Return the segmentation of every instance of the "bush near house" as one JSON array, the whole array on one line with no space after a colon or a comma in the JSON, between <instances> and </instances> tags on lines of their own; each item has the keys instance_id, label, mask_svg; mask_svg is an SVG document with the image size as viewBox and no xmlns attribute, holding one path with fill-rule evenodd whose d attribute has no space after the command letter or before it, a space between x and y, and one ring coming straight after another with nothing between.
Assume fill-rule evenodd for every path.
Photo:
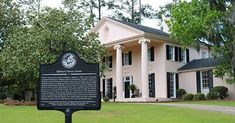
<instances>
[{"instance_id":1,"label":"bush near house","mask_svg":"<svg viewBox=\"0 0 235 123\"><path fill-rule=\"evenodd\" d=\"M3 100L7 98L7 95L4 93L0 93L0 100Z\"/></svg>"},{"instance_id":2,"label":"bush near house","mask_svg":"<svg viewBox=\"0 0 235 123\"><path fill-rule=\"evenodd\" d=\"M198 93L194 95L193 99L196 100L205 100L206 98L205 94L201 93Z\"/></svg>"},{"instance_id":3,"label":"bush near house","mask_svg":"<svg viewBox=\"0 0 235 123\"><path fill-rule=\"evenodd\" d=\"M185 95L187 92L183 89L178 89L176 92L176 97L179 99L181 99L183 95Z\"/></svg>"},{"instance_id":4,"label":"bush near house","mask_svg":"<svg viewBox=\"0 0 235 123\"><path fill-rule=\"evenodd\" d=\"M182 96L182 100L186 101L190 101L193 100L193 96L194 98L193 94L189 93L187 94L186 94Z\"/></svg>"},{"instance_id":5,"label":"bush near house","mask_svg":"<svg viewBox=\"0 0 235 123\"><path fill-rule=\"evenodd\" d=\"M211 92L213 92L217 94L217 98L222 99L226 98L227 96L228 98L228 88L223 86L217 86L213 88L212 88Z\"/></svg>"},{"instance_id":6,"label":"bush near house","mask_svg":"<svg viewBox=\"0 0 235 123\"><path fill-rule=\"evenodd\" d=\"M207 99L212 100L218 99L218 96L216 92L209 92L207 95Z\"/></svg>"},{"instance_id":7,"label":"bush near house","mask_svg":"<svg viewBox=\"0 0 235 123\"><path fill-rule=\"evenodd\" d=\"M109 97L105 96L107 97L103 97L103 101L105 102L109 102Z\"/></svg>"}]
</instances>

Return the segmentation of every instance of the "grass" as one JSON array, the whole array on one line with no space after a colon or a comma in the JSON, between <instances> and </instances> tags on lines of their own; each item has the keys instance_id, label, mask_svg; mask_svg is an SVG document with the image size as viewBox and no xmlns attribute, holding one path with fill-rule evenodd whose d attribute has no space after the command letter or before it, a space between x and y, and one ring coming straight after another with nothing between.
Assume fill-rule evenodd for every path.
<instances>
[{"instance_id":1,"label":"grass","mask_svg":"<svg viewBox=\"0 0 235 123\"><path fill-rule=\"evenodd\" d=\"M234 115L230 115L226 114L210 112L196 110L184 108L171 107L155 105L147 104L134 104L112 103L106 103L102 105L102 109L99 111L83 111L77 112L73 114L73 123L231 123L235 122L235 118ZM0 123L64 123L64 114L60 112L56 111L38 111L35 106L8 106L0 105Z\"/></svg>"},{"instance_id":2,"label":"grass","mask_svg":"<svg viewBox=\"0 0 235 123\"><path fill-rule=\"evenodd\" d=\"M231 101L219 100L221 101L216 100L212 101L211 100L207 101L193 101L181 102L177 102L177 103L192 104L198 104L209 105L224 106L235 107L235 101Z\"/></svg>"}]
</instances>

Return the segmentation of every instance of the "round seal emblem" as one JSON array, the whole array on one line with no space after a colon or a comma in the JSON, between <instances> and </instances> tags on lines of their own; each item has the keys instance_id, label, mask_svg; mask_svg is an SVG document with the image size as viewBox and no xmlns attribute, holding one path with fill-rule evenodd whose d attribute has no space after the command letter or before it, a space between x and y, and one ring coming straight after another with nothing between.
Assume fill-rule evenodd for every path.
<instances>
[{"instance_id":1,"label":"round seal emblem","mask_svg":"<svg viewBox=\"0 0 235 123\"><path fill-rule=\"evenodd\" d=\"M63 55L62 59L62 63L63 67L68 68L66 69L70 69L73 68L76 64L77 63L76 56L72 53L67 53Z\"/></svg>"}]
</instances>

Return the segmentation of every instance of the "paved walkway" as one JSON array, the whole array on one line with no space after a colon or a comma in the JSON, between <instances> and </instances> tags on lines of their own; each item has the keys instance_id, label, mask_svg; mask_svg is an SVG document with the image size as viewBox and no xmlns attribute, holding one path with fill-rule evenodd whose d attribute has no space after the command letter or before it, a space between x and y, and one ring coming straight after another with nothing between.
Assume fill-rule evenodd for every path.
<instances>
[{"instance_id":1,"label":"paved walkway","mask_svg":"<svg viewBox=\"0 0 235 123\"><path fill-rule=\"evenodd\" d=\"M204 110L208 111L219 112L229 114L235 115L235 107L221 106L204 105L198 104L184 104L168 103L155 103L153 104L168 106L178 107L189 108L199 110Z\"/></svg>"}]
</instances>

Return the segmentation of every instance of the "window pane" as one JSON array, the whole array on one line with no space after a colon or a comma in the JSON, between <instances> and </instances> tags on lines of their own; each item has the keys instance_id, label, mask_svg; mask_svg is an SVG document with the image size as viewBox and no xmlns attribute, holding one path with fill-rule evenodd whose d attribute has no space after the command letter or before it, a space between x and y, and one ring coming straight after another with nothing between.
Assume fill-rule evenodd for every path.
<instances>
[{"instance_id":1,"label":"window pane","mask_svg":"<svg viewBox=\"0 0 235 123\"><path fill-rule=\"evenodd\" d=\"M186 51L187 50L183 49L181 51L181 60L184 62L186 62Z\"/></svg>"},{"instance_id":2,"label":"window pane","mask_svg":"<svg viewBox=\"0 0 235 123\"><path fill-rule=\"evenodd\" d=\"M209 72L207 71L202 71L202 85L203 89L205 89L209 88Z\"/></svg>"}]
</instances>

